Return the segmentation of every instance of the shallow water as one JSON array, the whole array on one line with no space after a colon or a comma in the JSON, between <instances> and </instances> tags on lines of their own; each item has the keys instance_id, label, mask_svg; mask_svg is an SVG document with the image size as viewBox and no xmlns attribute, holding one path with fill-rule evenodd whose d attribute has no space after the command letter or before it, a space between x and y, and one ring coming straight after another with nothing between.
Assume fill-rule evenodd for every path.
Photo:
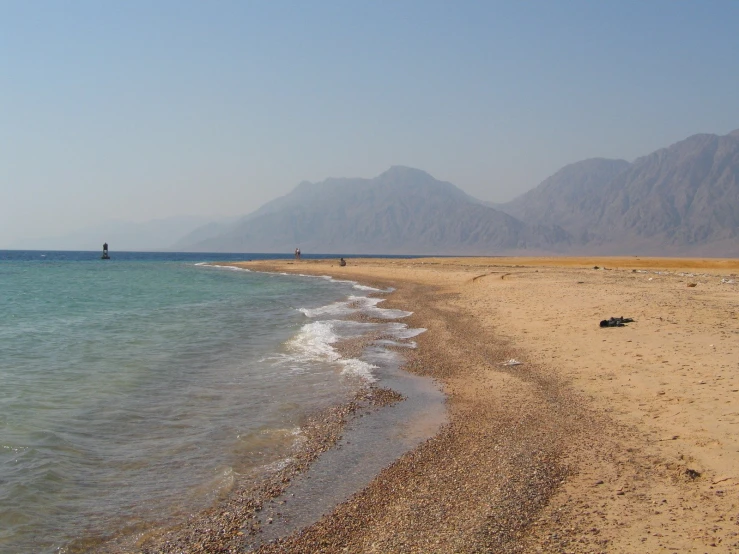
<instances>
[{"instance_id":1,"label":"shallow water","mask_svg":"<svg viewBox=\"0 0 739 554\"><path fill-rule=\"evenodd\" d=\"M405 400L377 410L368 410L350 422L336 446L323 454L306 472L295 480L284 494L266 503L261 514L261 532L249 545L253 550L261 544L286 536L319 520L322 515L330 513L335 506L347 500L356 492L367 486L382 469L435 434L447 420L443 393L430 379L401 371L402 357L395 352L386 349L386 345L379 341L366 349L361 359L376 366L375 374L382 385L402 394Z\"/></svg>"},{"instance_id":2,"label":"shallow water","mask_svg":"<svg viewBox=\"0 0 739 554\"><path fill-rule=\"evenodd\" d=\"M94 253L31 253L0 254L0 552L79 552L111 536L179 518L207 504L233 484L235 474L253 471L285 457L299 435L299 424L307 414L350 397L357 388L380 378L384 387L399 375L396 360L381 348L370 349L358 359L342 359L333 345L340 340L378 332L378 325L341 319L359 313L387 319L381 332L403 342L417 333L391 318L401 318L408 313L382 309L379 299L365 296L375 291L351 282L320 278L264 274L205 266L202 262L229 258L225 255L130 254L102 263ZM387 412L410 410L412 402L402 403ZM384 448L392 456L395 446Z\"/></svg>"}]
</instances>

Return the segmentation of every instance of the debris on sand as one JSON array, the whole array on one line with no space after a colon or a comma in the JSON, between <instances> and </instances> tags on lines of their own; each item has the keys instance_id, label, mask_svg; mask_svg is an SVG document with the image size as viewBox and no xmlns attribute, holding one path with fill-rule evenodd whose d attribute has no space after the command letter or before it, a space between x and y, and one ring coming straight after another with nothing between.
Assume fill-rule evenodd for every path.
<instances>
[{"instance_id":1,"label":"debris on sand","mask_svg":"<svg viewBox=\"0 0 739 554\"><path fill-rule=\"evenodd\" d=\"M602 320L600 323L600 327L623 327L627 323L634 322L633 318L616 317L612 317L607 320Z\"/></svg>"},{"instance_id":2,"label":"debris on sand","mask_svg":"<svg viewBox=\"0 0 739 554\"><path fill-rule=\"evenodd\" d=\"M694 469L689 468L687 469L686 469L685 473L688 478L693 479L693 480L698 478L701 476L701 472L698 471Z\"/></svg>"}]
</instances>

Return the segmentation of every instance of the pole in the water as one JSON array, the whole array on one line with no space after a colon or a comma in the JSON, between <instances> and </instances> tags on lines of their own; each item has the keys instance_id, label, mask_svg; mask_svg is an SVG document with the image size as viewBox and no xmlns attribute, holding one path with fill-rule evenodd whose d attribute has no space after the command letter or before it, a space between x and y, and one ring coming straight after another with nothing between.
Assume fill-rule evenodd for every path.
<instances>
[{"instance_id":1,"label":"pole in the water","mask_svg":"<svg viewBox=\"0 0 739 554\"><path fill-rule=\"evenodd\" d=\"M108 260L106 259L110 259L110 257L108 251L108 245L106 241L103 246L103 255L102 253L101 259Z\"/></svg>"}]
</instances>

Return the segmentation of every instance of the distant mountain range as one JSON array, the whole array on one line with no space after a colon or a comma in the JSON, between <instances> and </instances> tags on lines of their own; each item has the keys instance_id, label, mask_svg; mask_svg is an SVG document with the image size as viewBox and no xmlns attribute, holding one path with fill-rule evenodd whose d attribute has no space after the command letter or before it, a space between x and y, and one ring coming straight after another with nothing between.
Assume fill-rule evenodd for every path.
<instances>
[{"instance_id":1,"label":"distant mountain range","mask_svg":"<svg viewBox=\"0 0 739 554\"><path fill-rule=\"evenodd\" d=\"M544 252L568 243L567 233L555 226L529 225L506 213L489 208L451 184L437 180L421 170L397 166L372 179L328 179L320 183L302 182L289 194L268 203L236 223L217 229L213 228L199 229L175 244L174 249L210 251L263 252L289 252L298 246L305 252L356 254L363 253L392 254L472 254L507 250Z\"/></svg>"},{"instance_id":2,"label":"distant mountain range","mask_svg":"<svg viewBox=\"0 0 739 554\"><path fill-rule=\"evenodd\" d=\"M439 181L422 171L397 165L373 179L328 179L319 183L302 182L292 192L229 224L203 226L178 241L172 249L194 251L289 252L298 246L305 252L336 253L501 255L506 254L611 254L739 256L739 130L724 136L699 134L631 162L623 160L591 159L568 165L523 195L506 204L490 204L471 197L450 183Z\"/></svg>"},{"instance_id":3,"label":"distant mountain range","mask_svg":"<svg viewBox=\"0 0 739 554\"><path fill-rule=\"evenodd\" d=\"M529 192L497 208L523 220L559 225L570 235L573 252L582 253L731 256L739 255L739 130L724 136L699 134L638 159L632 165L622 160L591 159L567 166Z\"/></svg>"}]
</instances>

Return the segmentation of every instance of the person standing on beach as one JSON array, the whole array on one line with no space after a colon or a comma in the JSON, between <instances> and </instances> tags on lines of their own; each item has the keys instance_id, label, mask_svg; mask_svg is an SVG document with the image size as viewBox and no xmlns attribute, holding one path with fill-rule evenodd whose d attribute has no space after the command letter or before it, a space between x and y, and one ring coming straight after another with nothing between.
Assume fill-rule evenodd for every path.
<instances>
[{"instance_id":1,"label":"person standing on beach","mask_svg":"<svg viewBox=\"0 0 739 554\"><path fill-rule=\"evenodd\" d=\"M295 250L294 257L297 261L299 258L299 252L300 254L299 248L296 248Z\"/></svg>"}]
</instances>

